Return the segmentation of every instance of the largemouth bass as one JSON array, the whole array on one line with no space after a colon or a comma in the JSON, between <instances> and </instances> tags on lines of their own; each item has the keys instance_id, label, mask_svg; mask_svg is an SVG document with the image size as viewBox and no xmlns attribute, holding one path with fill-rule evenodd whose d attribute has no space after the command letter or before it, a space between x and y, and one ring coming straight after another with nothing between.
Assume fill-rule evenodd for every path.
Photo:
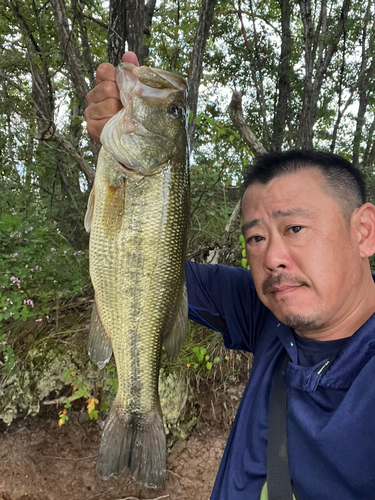
<instances>
[{"instance_id":1,"label":"largemouth bass","mask_svg":"<svg viewBox=\"0 0 375 500\"><path fill-rule=\"evenodd\" d=\"M187 300L184 272L189 195L188 147L186 130L187 118L186 98L187 92L186 82L180 76L160 70L123 63L116 69L116 79L124 108L107 123L101 135L102 148L99 157L94 186L90 195L85 222L86 229L90 231L90 273L95 293L95 303L92 315L89 343L90 359L101 368L109 361L113 349L118 375L118 391L103 430L97 466L98 473L104 479L120 474L125 468L129 468L134 479L146 487L158 488L164 483L166 470L166 443L158 393L158 380L161 350L163 344L169 357L175 357L185 339L187 319Z\"/></svg>"}]
</instances>

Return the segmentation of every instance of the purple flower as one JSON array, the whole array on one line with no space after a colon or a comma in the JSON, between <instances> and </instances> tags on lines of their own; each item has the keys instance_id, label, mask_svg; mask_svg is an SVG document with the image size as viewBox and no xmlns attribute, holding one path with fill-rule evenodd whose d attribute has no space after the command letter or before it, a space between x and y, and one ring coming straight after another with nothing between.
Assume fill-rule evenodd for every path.
<instances>
[{"instance_id":1,"label":"purple flower","mask_svg":"<svg viewBox=\"0 0 375 500\"><path fill-rule=\"evenodd\" d=\"M9 316L13 316L13 313L11 311L9 314L11 315Z\"/></svg>"},{"instance_id":2,"label":"purple flower","mask_svg":"<svg viewBox=\"0 0 375 500\"><path fill-rule=\"evenodd\" d=\"M63 253L64 253L65 256L67 253L66 249Z\"/></svg>"},{"instance_id":3,"label":"purple flower","mask_svg":"<svg viewBox=\"0 0 375 500\"><path fill-rule=\"evenodd\" d=\"M17 257L18 255L18 253L15 253L11 256L13 257Z\"/></svg>"},{"instance_id":4,"label":"purple flower","mask_svg":"<svg viewBox=\"0 0 375 500\"><path fill-rule=\"evenodd\" d=\"M7 355L5 356L4 357L5 362L9 361L8 360L8 356Z\"/></svg>"},{"instance_id":5,"label":"purple flower","mask_svg":"<svg viewBox=\"0 0 375 500\"><path fill-rule=\"evenodd\" d=\"M8 342L4 341L2 342L3 346L7 345L7 343Z\"/></svg>"},{"instance_id":6,"label":"purple flower","mask_svg":"<svg viewBox=\"0 0 375 500\"><path fill-rule=\"evenodd\" d=\"M3 311L6 311L7 309L7 307L5 307L4 306Z\"/></svg>"},{"instance_id":7,"label":"purple flower","mask_svg":"<svg viewBox=\"0 0 375 500\"><path fill-rule=\"evenodd\" d=\"M57 250L55 248L51 248L51 252L53 253Z\"/></svg>"},{"instance_id":8,"label":"purple flower","mask_svg":"<svg viewBox=\"0 0 375 500\"><path fill-rule=\"evenodd\" d=\"M42 318L35 320L37 322L42 322Z\"/></svg>"}]
</instances>

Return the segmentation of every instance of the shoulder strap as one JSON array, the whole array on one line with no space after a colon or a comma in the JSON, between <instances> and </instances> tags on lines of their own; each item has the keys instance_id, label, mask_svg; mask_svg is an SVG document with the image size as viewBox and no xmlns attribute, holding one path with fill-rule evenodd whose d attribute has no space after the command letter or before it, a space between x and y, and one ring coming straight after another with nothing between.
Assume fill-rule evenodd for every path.
<instances>
[{"instance_id":1,"label":"shoulder strap","mask_svg":"<svg viewBox=\"0 0 375 500\"><path fill-rule=\"evenodd\" d=\"M271 394L269 412L268 450L267 457L267 480L268 500L292 500L293 498L288 461L287 434L286 421L287 399L287 387L284 381L283 377L286 366L289 360L287 352L282 363L278 367L274 384Z\"/></svg>"}]
</instances>

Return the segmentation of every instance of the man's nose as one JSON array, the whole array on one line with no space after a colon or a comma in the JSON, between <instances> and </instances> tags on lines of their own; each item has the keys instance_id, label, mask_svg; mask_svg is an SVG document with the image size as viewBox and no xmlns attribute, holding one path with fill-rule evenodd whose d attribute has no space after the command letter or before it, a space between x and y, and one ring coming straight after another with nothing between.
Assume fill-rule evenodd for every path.
<instances>
[{"instance_id":1,"label":"man's nose","mask_svg":"<svg viewBox=\"0 0 375 500\"><path fill-rule=\"evenodd\" d=\"M266 272L271 273L282 270L290 270L292 266L292 260L284 241L281 235L276 235L269 238L264 257L264 261L263 264Z\"/></svg>"}]
</instances>

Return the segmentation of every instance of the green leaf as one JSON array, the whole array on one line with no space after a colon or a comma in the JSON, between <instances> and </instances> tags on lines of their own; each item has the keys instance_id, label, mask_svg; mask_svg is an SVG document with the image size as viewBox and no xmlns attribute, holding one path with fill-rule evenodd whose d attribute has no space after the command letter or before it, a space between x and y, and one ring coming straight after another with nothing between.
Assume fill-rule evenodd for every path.
<instances>
[{"instance_id":1,"label":"green leaf","mask_svg":"<svg viewBox=\"0 0 375 500\"><path fill-rule=\"evenodd\" d=\"M98 418L99 413L98 410L92 410L89 414L89 418L92 420L97 420Z\"/></svg>"},{"instance_id":2,"label":"green leaf","mask_svg":"<svg viewBox=\"0 0 375 500\"><path fill-rule=\"evenodd\" d=\"M247 267L247 259L243 258L242 260L241 258L241 266L243 267Z\"/></svg>"},{"instance_id":3,"label":"green leaf","mask_svg":"<svg viewBox=\"0 0 375 500\"><path fill-rule=\"evenodd\" d=\"M211 362L207 362L206 365L207 370L211 370L212 366L212 363Z\"/></svg>"},{"instance_id":4,"label":"green leaf","mask_svg":"<svg viewBox=\"0 0 375 500\"><path fill-rule=\"evenodd\" d=\"M215 365L216 364L220 363L220 357L215 357L213 361Z\"/></svg>"}]
</instances>

